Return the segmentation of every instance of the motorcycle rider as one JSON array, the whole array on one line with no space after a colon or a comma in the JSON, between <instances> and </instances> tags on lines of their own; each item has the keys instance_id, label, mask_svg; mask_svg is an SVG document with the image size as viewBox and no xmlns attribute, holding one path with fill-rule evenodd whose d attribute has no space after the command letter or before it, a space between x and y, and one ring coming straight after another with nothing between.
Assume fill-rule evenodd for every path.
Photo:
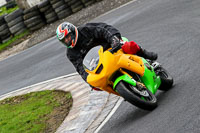
<instances>
[{"instance_id":1,"label":"motorcycle rider","mask_svg":"<svg viewBox=\"0 0 200 133\"><path fill-rule=\"evenodd\" d=\"M104 50L108 49L108 48L112 47L112 48L120 45L121 35L119 31L115 28L112 26L105 23L88 23L77 27L72 24L68 22L63 22L58 26L56 31L58 40L64 44L67 48L67 56L68 58L72 63L76 69L76 70L87 83L87 79L88 73L84 70L83 65L83 60L88 51L92 48L98 45L102 45ZM128 54L135 54L142 57L147 58L145 59L156 60L157 58L157 54L153 52L149 52L131 40L130 42L123 43L122 47L123 51ZM92 87L95 91L100 89Z\"/></svg>"}]
</instances>

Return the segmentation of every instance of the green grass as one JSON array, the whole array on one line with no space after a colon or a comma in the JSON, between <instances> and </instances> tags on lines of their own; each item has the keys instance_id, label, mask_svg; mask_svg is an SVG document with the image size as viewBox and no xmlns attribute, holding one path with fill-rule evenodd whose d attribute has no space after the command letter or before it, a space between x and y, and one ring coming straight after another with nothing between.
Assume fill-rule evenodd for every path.
<instances>
[{"instance_id":1,"label":"green grass","mask_svg":"<svg viewBox=\"0 0 200 133\"><path fill-rule=\"evenodd\" d=\"M54 98L56 94L52 91L46 90L48 91L35 92L24 95L19 98L20 97L9 98L2 101L0 101L0 132L3 133L35 133L44 132L45 127L46 125L45 120L47 120L47 116L52 112L54 108L59 106L61 104ZM67 98L71 98L71 94L66 92L65 97Z\"/></svg>"},{"instance_id":2,"label":"green grass","mask_svg":"<svg viewBox=\"0 0 200 133\"><path fill-rule=\"evenodd\" d=\"M1 51L5 49L9 46L14 42L19 39L28 34L30 32L27 30L22 33L16 36L15 36L8 41L4 43L0 44L0 51Z\"/></svg>"},{"instance_id":3,"label":"green grass","mask_svg":"<svg viewBox=\"0 0 200 133\"><path fill-rule=\"evenodd\" d=\"M4 14L8 14L20 8L17 6L13 8L11 8L7 10L5 6L4 6L0 8L1 12L0 11L0 16L2 16Z\"/></svg>"}]
</instances>

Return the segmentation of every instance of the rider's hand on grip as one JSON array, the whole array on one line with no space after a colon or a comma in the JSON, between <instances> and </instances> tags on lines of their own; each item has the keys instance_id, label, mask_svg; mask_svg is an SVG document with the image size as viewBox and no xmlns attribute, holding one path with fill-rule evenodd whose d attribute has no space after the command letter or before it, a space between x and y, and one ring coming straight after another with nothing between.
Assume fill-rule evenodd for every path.
<instances>
[{"instance_id":1,"label":"rider's hand on grip","mask_svg":"<svg viewBox=\"0 0 200 133\"><path fill-rule=\"evenodd\" d=\"M112 53L116 52L120 49L121 49L122 44L123 46L123 41L120 41L120 40L117 36L113 36L112 38L112 42L111 45L112 49L108 51L110 51Z\"/></svg>"},{"instance_id":2,"label":"rider's hand on grip","mask_svg":"<svg viewBox=\"0 0 200 133\"><path fill-rule=\"evenodd\" d=\"M113 36L112 39L111 47L113 48L118 46L119 44L120 46L120 40L117 36Z\"/></svg>"}]
</instances>

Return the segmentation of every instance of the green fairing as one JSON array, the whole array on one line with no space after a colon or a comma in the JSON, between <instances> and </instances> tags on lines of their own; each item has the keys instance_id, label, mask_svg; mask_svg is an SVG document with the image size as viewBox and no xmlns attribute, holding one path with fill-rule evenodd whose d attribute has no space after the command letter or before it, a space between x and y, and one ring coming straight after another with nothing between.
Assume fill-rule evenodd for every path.
<instances>
[{"instance_id":1,"label":"green fairing","mask_svg":"<svg viewBox=\"0 0 200 133\"><path fill-rule=\"evenodd\" d=\"M128 38L122 37L122 39L124 42L128 42L130 40L126 39Z\"/></svg>"},{"instance_id":2,"label":"green fairing","mask_svg":"<svg viewBox=\"0 0 200 133\"><path fill-rule=\"evenodd\" d=\"M144 75L140 78L139 82L145 83L144 84L147 88L149 90L154 94L155 94L161 83L161 81L160 77L156 75L151 65L151 70L150 70L145 66L147 65L144 65L145 69ZM115 88L118 83L122 80L134 86L136 86L136 81L130 77L126 74L125 74L121 76L116 79L114 83L113 88ZM146 64L147 63L150 67L150 65L143 57L142 59L144 64ZM122 36L122 40L126 42L126 41L130 41L127 38L123 37Z\"/></svg>"},{"instance_id":3,"label":"green fairing","mask_svg":"<svg viewBox=\"0 0 200 133\"><path fill-rule=\"evenodd\" d=\"M154 94L155 94L161 83L161 80L159 76L156 76L155 72L154 71L152 67L150 71L144 64L145 67L145 71L144 74L140 79L143 84L144 82L144 84L147 88L149 90ZM114 90L116 86L121 80L122 82L122 80L134 86L136 86L136 81L130 77L126 74L123 75L118 77L115 81L113 86ZM143 58L143 63L146 64L146 63L150 64L144 59Z\"/></svg>"},{"instance_id":4,"label":"green fairing","mask_svg":"<svg viewBox=\"0 0 200 133\"><path fill-rule=\"evenodd\" d=\"M154 94L155 94L161 83L161 81L160 77L156 75L151 65L151 70L149 70L146 66L147 65L143 65L145 66L145 71L143 76L141 78L142 81L149 90ZM147 64L145 63L149 64L143 57L142 59L144 64Z\"/></svg>"},{"instance_id":5,"label":"green fairing","mask_svg":"<svg viewBox=\"0 0 200 133\"><path fill-rule=\"evenodd\" d=\"M115 88L118 83L122 80L134 86L136 86L136 82L134 79L130 79L132 78L127 75L127 74L123 74L125 75L120 76L116 79L114 83L113 88Z\"/></svg>"}]
</instances>

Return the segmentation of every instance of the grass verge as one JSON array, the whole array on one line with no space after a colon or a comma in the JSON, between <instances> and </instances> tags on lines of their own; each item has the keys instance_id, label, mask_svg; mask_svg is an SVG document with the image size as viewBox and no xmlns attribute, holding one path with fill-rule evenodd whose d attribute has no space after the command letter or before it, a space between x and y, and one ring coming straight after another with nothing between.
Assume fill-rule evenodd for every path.
<instances>
[{"instance_id":1,"label":"grass verge","mask_svg":"<svg viewBox=\"0 0 200 133\"><path fill-rule=\"evenodd\" d=\"M46 91L34 92L24 95L14 97L6 99L2 101L0 101L0 132L5 133L20 133L24 132L29 133L33 133L38 132L36 133L45 132L52 133L56 131L56 130L62 122L68 113L72 105L72 98L70 93L69 92L59 91L52 91L48 90Z\"/></svg>"},{"instance_id":2,"label":"grass verge","mask_svg":"<svg viewBox=\"0 0 200 133\"><path fill-rule=\"evenodd\" d=\"M16 36L15 36L6 42L1 44L0 45L0 52L6 49L11 46L12 46L13 43L26 35L30 34L29 33L29 31L27 30L22 33Z\"/></svg>"}]
</instances>

